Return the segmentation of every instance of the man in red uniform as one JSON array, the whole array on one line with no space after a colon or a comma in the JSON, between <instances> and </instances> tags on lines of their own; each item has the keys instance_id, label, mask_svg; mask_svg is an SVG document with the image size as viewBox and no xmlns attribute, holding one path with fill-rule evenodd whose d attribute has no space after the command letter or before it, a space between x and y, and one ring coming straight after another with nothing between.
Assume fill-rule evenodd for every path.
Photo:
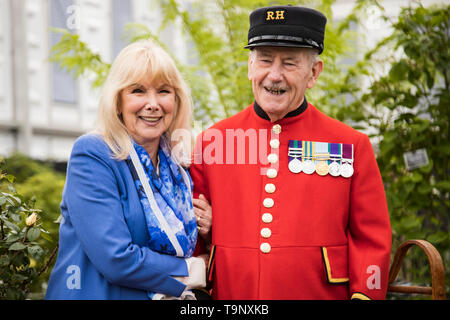
<instances>
[{"instance_id":1,"label":"man in red uniform","mask_svg":"<svg viewBox=\"0 0 450 320\"><path fill-rule=\"evenodd\" d=\"M243 111L218 123L201 134L197 140L191 172L196 196L203 194L212 206L212 241L214 256L212 266L213 298L220 299L384 299L387 289L391 241L390 223L382 181L371 144L367 136L338 121L327 116L305 100L305 91L313 87L323 68L323 63L317 56L322 52L326 17L319 12L308 8L288 6L276 6L255 10L250 16L250 27L247 46L250 50L248 73L252 85L255 101Z\"/></svg>"}]
</instances>

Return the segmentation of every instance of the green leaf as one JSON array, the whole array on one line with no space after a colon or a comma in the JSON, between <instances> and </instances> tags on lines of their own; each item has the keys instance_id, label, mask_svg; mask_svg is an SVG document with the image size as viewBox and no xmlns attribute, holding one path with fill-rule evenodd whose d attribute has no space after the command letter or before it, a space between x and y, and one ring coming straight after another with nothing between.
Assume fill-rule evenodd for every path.
<instances>
[{"instance_id":1,"label":"green leaf","mask_svg":"<svg viewBox=\"0 0 450 320\"><path fill-rule=\"evenodd\" d=\"M11 287L8 287L6 291L6 296L7 300L19 300L24 299L24 293L19 289Z\"/></svg>"},{"instance_id":2,"label":"green leaf","mask_svg":"<svg viewBox=\"0 0 450 320\"><path fill-rule=\"evenodd\" d=\"M42 234L41 232L41 237L46 240L52 243L54 242L54 239L47 233L43 232Z\"/></svg>"},{"instance_id":3,"label":"green leaf","mask_svg":"<svg viewBox=\"0 0 450 320\"><path fill-rule=\"evenodd\" d=\"M422 195L430 193L432 189L432 186L430 184L426 183L427 184L421 184L418 188L417 190L419 194L424 194Z\"/></svg>"},{"instance_id":4,"label":"green leaf","mask_svg":"<svg viewBox=\"0 0 450 320\"><path fill-rule=\"evenodd\" d=\"M27 233L27 237L29 241L36 241L40 236L40 229L35 227L31 228L30 228Z\"/></svg>"},{"instance_id":5,"label":"green leaf","mask_svg":"<svg viewBox=\"0 0 450 320\"><path fill-rule=\"evenodd\" d=\"M39 259L44 255L44 251L40 246L36 245L35 246L29 247L28 248L28 252L33 258L38 259Z\"/></svg>"},{"instance_id":6,"label":"green leaf","mask_svg":"<svg viewBox=\"0 0 450 320\"><path fill-rule=\"evenodd\" d=\"M18 233L19 231L20 233L20 228L16 225L13 223L12 223L5 218L4 217L0 217L1 220L3 220L5 226L14 231Z\"/></svg>"},{"instance_id":7,"label":"green leaf","mask_svg":"<svg viewBox=\"0 0 450 320\"><path fill-rule=\"evenodd\" d=\"M450 191L450 181L440 181L436 183L435 186L436 187L440 189L443 189L445 191Z\"/></svg>"},{"instance_id":8,"label":"green leaf","mask_svg":"<svg viewBox=\"0 0 450 320\"><path fill-rule=\"evenodd\" d=\"M8 265L10 262L9 256L8 255L4 255L0 257L0 267L4 267Z\"/></svg>"},{"instance_id":9,"label":"green leaf","mask_svg":"<svg viewBox=\"0 0 450 320\"><path fill-rule=\"evenodd\" d=\"M9 214L13 221L17 223L21 221L22 219L21 215L19 214L11 213Z\"/></svg>"},{"instance_id":10,"label":"green leaf","mask_svg":"<svg viewBox=\"0 0 450 320\"><path fill-rule=\"evenodd\" d=\"M404 60L403 60L393 65L389 73L390 76L393 81L401 81L405 79L408 74L410 68Z\"/></svg>"},{"instance_id":11,"label":"green leaf","mask_svg":"<svg viewBox=\"0 0 450 320\"><path fill-rule=\"evenodd\" d=\"M12 234L8 235L6 239L6 243L10 243L15 242L19 240L20 240L20 236L15 234Z\"/></svg>"},{"instance_id":12,"label":"green leaf","mask_svg":"<svg viewBox=\"0 0 450 320\"><path fill-rule=\"evenodd\" d=\"M438 232L436 233L431 235L427 237L427 241L428 241L433 244L438 244L447 240L449 236L448 233L444 232Z\"/></svg>"},{"instance_id":13,"label":"green leaf","mask_svg":"<svg viewBox=\"0 0 450 320\"><path fill-rule=\"evenodd\" d=\"M415 172L410 176L410 180L416 183L421 182L419 181L423 180L423 176L417 172Z\"/></svg>"},{"instance_id":14,"label":"green leaf","mask_svg":"<svg viewBox=\"0 0 450 320\"><path fill-rule=\"evenodd\" d=\"M21 274L16 273L16 275L15 273L12 277L13 280L20 281L24 281L28 279L28 277Z\"/></svg>"},{"instance_id":15,"label":"green leaf","mask_svg":"<svg viewBox=\"0 0 450 320\"><path fill-rule=\"evenodd\" d=\"M26 246L20 242L16 242L12 244L9 248L10 251L15 251L22 250L26 248Z\"/></svg>"}]
</instances>

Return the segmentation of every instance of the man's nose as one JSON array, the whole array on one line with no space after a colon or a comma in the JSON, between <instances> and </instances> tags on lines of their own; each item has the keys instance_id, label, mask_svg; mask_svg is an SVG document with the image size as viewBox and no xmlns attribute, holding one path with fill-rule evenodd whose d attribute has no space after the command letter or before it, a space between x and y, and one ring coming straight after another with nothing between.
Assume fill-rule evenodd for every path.
<instances>
[{"instance_id":1,"label":"man's nose","mask_svg":"<svg viewBox=\"0 0 450 320\"><path fill-rule=\"evenodd\" d=\"M274 63L269 70L268 79L273 82L278 82L282 81L282 75L281 64L279 63Z\"/></svg>"}]
</instances>

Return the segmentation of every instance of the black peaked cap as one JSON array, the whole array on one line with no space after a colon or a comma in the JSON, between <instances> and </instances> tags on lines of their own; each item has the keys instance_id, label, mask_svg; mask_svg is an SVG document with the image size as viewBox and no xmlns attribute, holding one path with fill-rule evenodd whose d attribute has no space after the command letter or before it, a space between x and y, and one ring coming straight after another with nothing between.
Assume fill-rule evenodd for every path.
<instances>
[{"instance_id":1,"label":"black peaked cap","mask_svg":"<svg viewBox=\"0 0 450 320\"><path fill-rule=\"evenodd\" d=\"M250 28L248 34L248 45L244 47L251 49L258 46L304 47L318 49L320 55L324 48L324 36L327 19L324 14L316 10L310 8L293 6L272 6L257 9L250 14Z\"/></svg>"}]
</instances>

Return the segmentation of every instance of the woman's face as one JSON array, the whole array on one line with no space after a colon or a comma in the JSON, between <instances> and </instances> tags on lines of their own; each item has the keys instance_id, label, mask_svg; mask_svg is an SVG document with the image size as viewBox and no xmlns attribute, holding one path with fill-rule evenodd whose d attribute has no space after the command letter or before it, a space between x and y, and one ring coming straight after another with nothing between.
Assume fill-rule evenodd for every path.
<instances>
[{"instance_id":1,"label":"woman's face","mask_svg":"<svg viewBox=\"0 0 450 320\"><path fill-rule=\"evenodd\" d=\"M152 83L147 79L123 89L120 95L120 110L124 124L130 134L137 143L145 148L150 153L151 151L155 152L158 148L161 135L167 131L173 120L175 111L175 90L170 85L163 83Z\"/></svg>"}]
</instances>

